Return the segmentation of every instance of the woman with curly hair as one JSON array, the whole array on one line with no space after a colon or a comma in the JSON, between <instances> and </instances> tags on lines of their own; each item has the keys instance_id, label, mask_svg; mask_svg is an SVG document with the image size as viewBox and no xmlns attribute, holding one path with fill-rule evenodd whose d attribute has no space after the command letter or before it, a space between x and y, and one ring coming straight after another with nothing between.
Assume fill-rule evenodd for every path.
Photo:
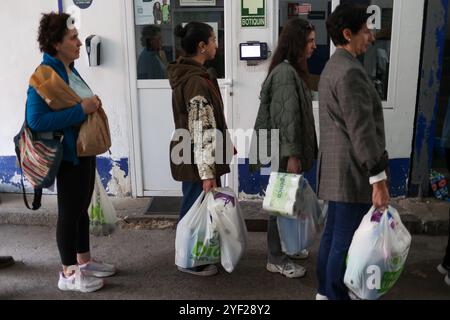
<instances>
[{"instance_id":1,"label":"woman with curly hair","mask_svg":"<svg viewBox=\"0 0 450 320\"><path fill-rule=\"evenodd\" d=\"M79 57L82 44L78 36L78 32L71 24L72 17L64 13L44 13L40 21L38 39L40 49L43 54L43 60L32 78L43 68L52 74L52 78L61 80L54 82L67 89L67 85L79 98L82 102L55 112L50 106L51 101L44 99L39 92L39 88L30 85L27 93L26 116L26 122L29 128L37 134L49 132L63 137L63 158L57 174L57 185L58 215L56 236L57 244L61 259L63 271L59 273L58 288L65 291L93 292L103 287L103 280L98 278L110 276L115 273L115 269L112 265L93 260L90 253L88 208L91 200L95 181L96 160L95 156L83 157L77 157L77 139L80 127L89 114L95 113L102 105L100 98L93 93L74 67L74 63ZM60 92L59 88L47 88L56 92Z\"/></svg>"}]
</instances>

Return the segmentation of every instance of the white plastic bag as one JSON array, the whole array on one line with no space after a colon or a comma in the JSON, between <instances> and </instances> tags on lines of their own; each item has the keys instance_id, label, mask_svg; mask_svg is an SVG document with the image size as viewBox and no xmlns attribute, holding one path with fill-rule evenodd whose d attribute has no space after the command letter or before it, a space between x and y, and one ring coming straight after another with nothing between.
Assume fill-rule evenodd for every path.
<instances>
[{"instance_id":1,"label":"white plastic bag","mask_svg":"<svg viewBox=\"0 0 450 320\"><path fill-rule=\"evenodd\" d=\"M88 210L89 214L90 222L90 233L99 236L101 235L106 236L111 234L114 230L118 221L115 209L104 188L97 170L96 169L95 178L95 182L94 189L91 202Z\"/></svg>"},{"instance_id":2,"label":"white plastic bag","mask_svg":"<svg viewBox=\"0 0 450 320\"><path fill-rule=\"evenodd\" d=\"M301 176L298 189L297 189L295 201L293 211L294 209L294 216L297 217L303 216L304 219L311 216L316 226L320 221L323 213L321 208L317 197L314 191L311 187L306 179L302 176Z\"/></svg>"},{"instance_id":3,"label":"white plastic bag","mask_svg":"<svg viewBox=\"0 0 450 320\"><path fill-rule=\"evenodd\" d=\"M390 206L385 212L381 213L372 207L364 217L359 227L354 234L348 254L347 266L344 278L344 282L351 292L361 299L367 299L372 300L377 299L387 292L395 283L403 270L409 250L411 241L411 235L401 221L400 216L396 209Z\"/></svg>"},{"instance_id":4,"label":"white plastic bag","mask_svg":"<svg viewBox=\"0 0 450 320\"><path fill-rule=\"evenodd\" d=\"M311 247L318 231L318 221L321 214L320 206L317 197L305 178L301 177L299 187L296 194L296 199L294 207L294 220L292 217L282 216L277 216L277 222L281 245L283 252L289 255L294 255L299 253L303 250Z\"/></svg>"},{"instance_id":5,"label":"white plastic bag","mask_svg":"<svg viewBox=\"0 0 450 320\"><path fill-rule=\"evenodd\" d=\"M208 202L214 195L210 192L206 194L202 192L190 209L177 225L175 247L175 264L180 267L185 268L190 268L203 265L212 264L217 264L220 260L220 239L216 224L212 219L211 215L208 209Z\"/></svg>"},{"instance_id":6,"label":"white plastic bag","mask_svg":"<svg viewBox=\"0 0 450 320\"><path fill-rule=\"evenodd\" d=\"M230 273L234 270L238 262L246 249L248 237L246 225L240 208L238 199L234 193L230 188L217 188L212 191L213 196L208 199L208 208L211 213L214 222L220 235L220 249L221 263L224 269Z\"/></svg>"}]
</instances>

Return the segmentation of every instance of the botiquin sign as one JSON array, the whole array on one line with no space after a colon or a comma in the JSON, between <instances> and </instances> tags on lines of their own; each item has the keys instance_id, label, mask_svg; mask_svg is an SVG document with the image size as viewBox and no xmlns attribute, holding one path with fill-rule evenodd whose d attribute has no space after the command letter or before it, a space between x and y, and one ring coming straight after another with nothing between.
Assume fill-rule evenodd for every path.
<instances>
[{"instance_id":1,"label":"botiquin sign","mask_svg":"<svg viewBox=\"0 0 450 320\"><path fill-rule=\"evenodd\" d=\"M266 27L266 0L241 0L241 27Z\"/></svg>"}]
</instances>

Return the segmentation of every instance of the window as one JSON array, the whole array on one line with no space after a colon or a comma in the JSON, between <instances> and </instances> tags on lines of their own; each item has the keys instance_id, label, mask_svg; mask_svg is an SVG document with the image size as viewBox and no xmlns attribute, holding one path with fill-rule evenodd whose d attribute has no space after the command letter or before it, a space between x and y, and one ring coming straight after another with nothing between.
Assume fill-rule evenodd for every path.
<instances>
[{"instance_id":1,"label":"window","mask_svg":"<svg viewBox=\"0 0 450 320\"><path fill-rule=\"evenodd\" d=\"M391 49L392 21L393 23L393 0L375 0L370 3L379 6L381 10L381 28L374 30L376 41L371 45L367 51L361 58L364 66L368 74L372 80L382 100L387 100L389 80L389 72Z\"/></svg>"},{"instance_id":2,"label":"window","mask_svg":"<svg viewBox=\"0 0 450 320\"><path fill-rule=\"evenodd\" d=\"M279 33L288 19L297 16L309 21L314 25L316 32L316 45L317 47L312 57L308 61L308 65L311 83L309 84L313 91L314 100L318 100L317 89L320 75L330 57L330 40L327 33L326 26L326 21L331 11L331 0L317 0L306 3L289 0L281 0L279 3L279 22L280 26Z\"/></svg>"},{"instance_id":3,"label":"window","mask_svg":"<svg viewBox=\"0 0 450 320\"><path fill-rule=\"evenodd\" d=\"M308 61L308 65L311 76L311 81L310 85L313 90L314 100L318 100L317 89L318 80L323 69L330 56L331 42L326 29L326 21L331 12L332 0L318 0L306 2L297 2L290 0L280 0L279 5L279 12L280 32L288 19L294 16L299 16L309 21L315 26L316 32L316 40L317 48L312 56ZM381 11L381 28L374 30L376 41L371 45L366 53L358 58L365 68L382 100L387 100L388 94L389 76L389 72L391 49L391 38L393 18L393 0L341 0L340 3L355 3L367 5L376 5L380 7Z\"/></svg>"},{"instance_id":4,"label":"window","mask_svg":"<svg viewBox=\"0 0 450 320\"><path fill-rule=\"evenodd\" d=\"M168 63L177 59L182 53L180 42L173 34L175 26L193 21L198 21L207 23L212 26L215 31L217 38L217 46L218 48L215 59L205 63L205 67L209 69L219 78L225 78L225 63L224 24L224 0L134 0L137 70L138 79L167 79L166 68Z\"/></svg>"}]
</instances>

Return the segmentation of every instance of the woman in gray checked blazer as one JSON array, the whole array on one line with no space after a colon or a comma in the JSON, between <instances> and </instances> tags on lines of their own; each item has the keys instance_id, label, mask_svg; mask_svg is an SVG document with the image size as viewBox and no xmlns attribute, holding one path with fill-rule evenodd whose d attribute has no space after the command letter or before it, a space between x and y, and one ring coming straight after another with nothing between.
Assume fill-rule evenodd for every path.
<instances>
[{"instance_id":1,"label":"woman in gray checked blazer","mask_svg":"<svg viewBox=\"0 0 450 320\"><path fill-rule=\"evenodd\" d=\"M336 8L327 21L327 29L337 49L323 71L319 85L319 105L320 135L318 169L318 197L329 202L327 221L320 245L317 269L319 287L316 299L331 299L336 300L349 299L349 293L343 281L345 270L345 259L354 234L364 216L372 206L382 209L388 206L390 198L387 183L388 156L385 147L385 135L383 113L381 100L375 88L357 57L365 52L374 38L367 24L368 18L367 7L350 4L342 4Z\"/></svg>"}]
</instances>

